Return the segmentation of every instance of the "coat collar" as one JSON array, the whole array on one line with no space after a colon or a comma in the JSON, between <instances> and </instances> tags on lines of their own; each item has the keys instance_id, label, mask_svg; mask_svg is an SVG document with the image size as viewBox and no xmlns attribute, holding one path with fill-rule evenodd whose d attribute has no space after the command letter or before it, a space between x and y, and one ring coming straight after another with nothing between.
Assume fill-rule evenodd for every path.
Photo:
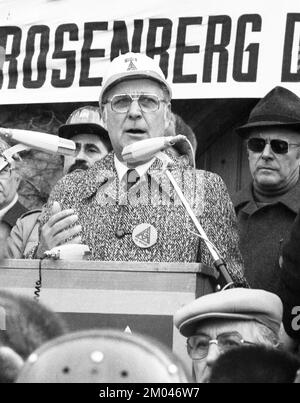
<instances>
[{"instance_id":1,"label":"coat collar","mask_svg":"<svg viewBox=\"0 0 300 403\"><path fill-rule=\"evenodd\" d=\"M28 211L18 200L12 207L12 208L8 210L4 216L2 217L2 221L9 225L11 227L13 227L16 223L17 219L22 216L22 215Z\"/></svg>"},{"instance_id":2,"label":"coat collar","mask_svg":"<svg viewBox=\"0 0 300 403\"><path fill-rule=\"evenodd\" d=\"M249 185L236 194L233 198L233 204L237 212L241 210L250 215L259 209L253 197L253 185L251 182ZM284 205L290 210L296 214L298 213L300 205L300 178L297 183L291 190L284 194L280 197L276 199L275 204L280 203Z\"/></svg>"},{"instance_id":3,"label":"coat collar","mask_svg":"<svg viewBox=\"0 0 300 403\"><path fill-rule=\"evenodd\" d=\"M87 199L96 193L98 189L110 180L117 181L117 185L119 185L119 181L114 162L114 152L110 152L104 159L95 163L89 170L83 171L77 171L69 175L74 175L74 180L77 175L79 193L78 194L81 199ZM162 161L156 158L148 170L148 174L156 181L159 183L162 189L167 191L169 187L161 181L161 170L163 166ZM181 171L189 168L188 161L185 157L174 157L168 150L166 153L171 160L170 169L173 171Z\"/></svg>"}]
</instances>

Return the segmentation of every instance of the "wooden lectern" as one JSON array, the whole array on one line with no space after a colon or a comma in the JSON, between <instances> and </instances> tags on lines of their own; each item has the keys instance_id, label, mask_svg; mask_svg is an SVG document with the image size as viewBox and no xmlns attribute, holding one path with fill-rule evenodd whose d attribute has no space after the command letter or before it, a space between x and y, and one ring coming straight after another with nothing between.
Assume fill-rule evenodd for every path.
<instances>
[{"instance_id":1,"label":"wooden lectern","mask_svg":"<svg viewBox=\"0 0 300 403\"><path fill-rule=\"evenodd\" d=\"M112 328L145 334L156 338L174 350L184 361L188 362L185 345L185 340L173 325L173 315L177 309L195 299L195 297L213 292L215 280L219 276L214 269L198 263L155 263L82 261L50 260L43 260L41 264L41 271L42 285L40 293L40 300L56 312L61 312L73 330L100 327ZM0 266L0 288L10 290L34 298L35 286L39 276L39 260L4 260Z\"/></svg>"}]
</instances>

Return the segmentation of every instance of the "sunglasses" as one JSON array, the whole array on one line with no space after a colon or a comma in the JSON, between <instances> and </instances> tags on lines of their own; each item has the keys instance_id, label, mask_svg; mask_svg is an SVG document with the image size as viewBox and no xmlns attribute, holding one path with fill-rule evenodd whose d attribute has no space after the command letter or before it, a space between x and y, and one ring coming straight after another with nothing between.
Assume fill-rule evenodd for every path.
<instances>
[{"instance_id":1,"label":"sunglasses","mask_svg":"<svg viewBox=\"0 0 300 403\"><path fill-rule=\"evenodd\" d=\"M257 153L261 153L265 150L266 144L270 144L270 146L273 152L277 154L284 154L288 153L290 147L294 146L295 147L299 147L300 145L296 144L290 143L284 140L275 139L271 140L267 140L262 138L250 138L247 142L247 146L250 151Z\"/></svg>"}]
</instances>

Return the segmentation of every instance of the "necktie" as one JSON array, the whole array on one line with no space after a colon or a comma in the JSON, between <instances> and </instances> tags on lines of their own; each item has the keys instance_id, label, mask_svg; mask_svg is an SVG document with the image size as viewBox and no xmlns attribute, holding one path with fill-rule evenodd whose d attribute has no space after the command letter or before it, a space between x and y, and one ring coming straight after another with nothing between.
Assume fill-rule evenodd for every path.
<instances>
[{"instance_id":1,"label":"necktie","mask_svg":"<svg viewBox=\"0 0 300 403\"><path fill-rule=\"evenodd\" d=\"M129 169L127 172L127 191L129 191L130 190L132 186L136 184L140 178L140 177L136 169Z\"/></svg>"}]
</instances>

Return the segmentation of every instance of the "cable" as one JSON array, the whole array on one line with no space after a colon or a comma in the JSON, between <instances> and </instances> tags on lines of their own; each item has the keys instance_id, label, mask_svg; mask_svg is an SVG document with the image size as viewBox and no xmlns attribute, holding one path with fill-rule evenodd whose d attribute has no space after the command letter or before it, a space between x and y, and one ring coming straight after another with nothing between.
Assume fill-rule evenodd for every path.
<instances>
[{"instance_id":1,"label":"cable","mask_svg":"<svg viewBox=\"0 0 300 403\"><path fill-rule=\"evenodd\" d=\"M40 294L42 286L42 262L46 257L46 256L40 259L39 260L39 280L37 280L35 284L34 299L37 302L39 302Z\"/></svg>"}]
</instances>

